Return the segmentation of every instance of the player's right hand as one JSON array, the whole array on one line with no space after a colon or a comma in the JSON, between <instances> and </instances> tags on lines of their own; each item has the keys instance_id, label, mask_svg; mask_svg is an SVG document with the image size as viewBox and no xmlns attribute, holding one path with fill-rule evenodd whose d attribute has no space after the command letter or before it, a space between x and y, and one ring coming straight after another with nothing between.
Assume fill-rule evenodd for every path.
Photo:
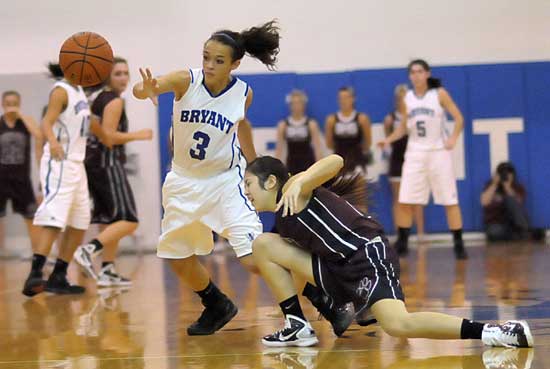
<instances>
[{"instance_id":1,"label":"player's right hand","mask_svg":"<svg viewBox=\"0 0 550 369\"><path fill-rule=\"evenodd\" d=\"M59 142L55 141L54 143L50 143L50 156L56 160L60 161L64 159L65 155L65 153L62 146Z\"/></svg>"},{"instance_id":2,"label":"player's right hand","mask_svg":"<svg viewBox=\"0 0 550 369\"><path fill-rule=\"evenodd\" d=\"M297 213L298 203L299 198L302 190L302 184L299 178L291 183L283 194L279 202L276 207L276 213L282 206L283 208L282 217L291 216Z\"/></svg>"},{"instance_id":3,"label":"player's right hand","mask_svg":"<svg viewBox=\"0 0 550 369\"><path fill-rule=\"evenodd\" d=\"M152 101L154 105L158 105L158 97L157 97L160 93L160 88L159 90L157 79L153 77L151 72L149 68L145 68L145 72L142 68L139 68L139 71L142 77L142 81L141 92L148 97Z\"/></svg>"},{"instance_id":4,"label":"player's right hand","mask_svg":"<svg viewBox=\"0 0 550 369\"><path fill-rule=\"evenodd\" d=\"M390 146L389 142L385 139L383 140L378 142L377 145L377 146L383 150L384 149Z\"/></svg>"},{"instance_id":5,"label":"player's right hand","mask_svg":"<svg viewBox=\"0 0 550 369\"><path fill-rule=\"evenodd\" d=\"M147 129L142 129L136 132L139 140L151 140L153 137L153 133L152 129L146 128Z\"/></svg>"}]
</instances>

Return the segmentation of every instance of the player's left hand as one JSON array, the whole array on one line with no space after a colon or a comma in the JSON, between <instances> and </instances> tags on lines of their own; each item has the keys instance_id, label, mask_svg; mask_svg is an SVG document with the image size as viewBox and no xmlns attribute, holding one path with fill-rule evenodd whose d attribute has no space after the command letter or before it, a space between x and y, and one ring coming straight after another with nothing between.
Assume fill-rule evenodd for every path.
<instances>
[{"instance_id":1,"label":"player's left hand","mask_svg":"<svg viewBox=\"0 0 550 369\"><path fill-rule=\"evenodd\" d=\"M450 137L444 144L445 149L450 150L454 149L454 148L456 144L456 138L452 137Z\"/></svg>"},{"instance_id":2,"label":"player's left hand","mask_svg":"<svg viewBox=\"0 0 550 369\"><path fill-rule=\"evenodd\" d=\"M276 211L278 211L282 206L283 208L282 216L284 217L288 215L292 216L296 213L298 202L299 197L301 193L302 187L300 180L296 180L290 184L286 191L283 194L278 204L277 203Z\"/></svg>"}]
</instances>

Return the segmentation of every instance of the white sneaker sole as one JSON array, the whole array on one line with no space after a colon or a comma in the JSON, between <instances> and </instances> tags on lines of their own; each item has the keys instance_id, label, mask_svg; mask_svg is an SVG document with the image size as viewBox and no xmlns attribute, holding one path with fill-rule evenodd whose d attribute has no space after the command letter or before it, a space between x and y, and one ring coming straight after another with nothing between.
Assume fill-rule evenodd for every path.
<instances>
[{"instance_id":1,"label":"white sneaker sole","mask_svg":"<svg viewBox=\"0 0 550 369\"><path fill-rule=\"evenodd\" d=\"M271 347L293 347L291 346L300 347L307 347L312 346L318 344L319 341L318 341L317 337L313 337L309 338L303 338L298 340L292 341L288 341L284 342L280 341L279 342L275 341L268 341L264 339L262 339L262 343L266 346Z\"/></svg>"},{"instance_id":2,"label":"white sneaker sole","mask_svg":"<svg viewBox=\"0 0 550 369\"><path fill-rule=\"evenodd\" d=\"M527 340L528 346L529 347L533 347L534 343L534 339L529 326L527 322L525 320L521 320L519 321L515 321L523 326L525 335Z\"/></svg>"},{"instance_id":3,"label":"white sneaker sole","mask_svg":"<svg viewBox=\"0 0 550 369\"><path fill-rule=\"evenodd\" d=\"M131 281L125 282L120 282L104 281L98 280L97 285L99 287L129 287L133 284L132 283Z\"/></svg>"}]
</instances>

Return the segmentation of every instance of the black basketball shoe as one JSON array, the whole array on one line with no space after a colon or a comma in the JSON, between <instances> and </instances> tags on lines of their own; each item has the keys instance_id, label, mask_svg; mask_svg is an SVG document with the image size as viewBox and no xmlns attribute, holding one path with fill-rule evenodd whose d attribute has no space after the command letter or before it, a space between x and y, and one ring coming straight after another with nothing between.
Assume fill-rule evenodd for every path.
<instances>
[{"instance_id":1,"label":"black basketball shoe","mask_svg":"<svg viewBox=\"0 0 550 369\"><path fill-rule=\"evenodd\" d=\"M229 298L225 297L214 306L206 306L199 318L187 328L188 335L211 335L224 326L238 313L238 309Z\"/></svg>"},{"instance_id":2,"label":"black basketball shoe","mask_svg":"<svg viewBox=\"0 0 550 369\"><path fill-rule=\"evenodd\" d=\"M44 291L46 283L42 278L42 273L33 273L31 272L25 282L22 292L25 296L31 297L35 295Z\"/></svg>"},{"instance_id":3,"label":"black basketball shoe","mask_svg":"<svg viewBox=\"0 0 550 369\"><path fill-rule=\"evenodd\" d=\"M67 281L66 275L59 273L52 273L49 278L47 282L46 281L45 291L57 294L61 294L65 295L70 294L82 294L85 292L85 288L81 286L76 285L72 285Z\"/></svg>"},{"instance_id":4,"label":"black basketball shoe","mask_svg":"<svg viewBox=\"0 0 550 369\"><path fill-rule=\"evenodd\" d=\"M334 332L339 337L344 333L352 322L354 318L354 313L348 304L337 305L332 298L324 293L322 289L312 286L303 293L324 318L330 322Z\"/></svg>"},{"instance_id":5,"label":"black basketball shoe","mask_svg":"<svg viewBox=\"0 0 550 369\"><path fill-rule=\"evenodd\" d=\"M456 259L460 260L464 260L468 258L464 245L464 243L461 239L460 241L455 241L454 244L454 251Z\"/></svg>"},{"instance_id":6,"label":"black basketball shoe","mask_svg":"<svg viewBox=\"0 0 550 369\"><path fill-rule=\"evenodd\" d=\"M399 256L402 257L406 256L408 253L408 242L398 239L394 244L394 246L393 246Z\"/></svg>"}]
</instances>

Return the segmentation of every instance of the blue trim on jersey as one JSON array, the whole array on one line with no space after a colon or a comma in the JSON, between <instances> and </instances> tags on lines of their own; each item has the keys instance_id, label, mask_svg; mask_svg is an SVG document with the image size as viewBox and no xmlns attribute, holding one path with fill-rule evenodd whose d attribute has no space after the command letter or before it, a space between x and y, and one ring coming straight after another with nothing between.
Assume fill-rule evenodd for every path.
<instances>
[{"instance_id":1,"label":"blue trim on jersey","mask_svg":"<svg viewBox=\"0 0 550 369\"><path fill-rule=\"evenodd\" d=\"M193 69L189 69L190 74L191 78L191 83L194 83L194 76L192 70Z\"/></svg>"},{"instance_id":2,"label":"blue trim on jersey","mask_svg":"<svg viewBox=\"0 0 550 369\"><path fill-rule=\"evenodd\" d=\"M46 204L50 203L56 196L58 194L62 180L63 170L63 168L64 160L60 161L60 170L58 182L57 187L51 198L50 198L46 200ZM51 159L50 160L51 162Z\"/></svg>"},{"instance_id":3,"label":"blue trim on jersey","mask_svg":"<svg viewBox=\"0 0 550 369\"><path fill-rule=\"evenodd\" d=\"M46 197L47 197L50 191L49 190L49 177L51 173L51 163L53 159L51 156L48 162L48 169L46 177L45 193ZM59 129L58 133L56 138L58 142L59 142L61 134L61 129ZM59 122L64 128L64 124L60 121ZM66 149L65 152L66 153L67 153Z\"/></svg>"},{"instance_id":4,"label":"blue trim on jersey","mask_svg":"<svg viewBox=\"0 0 550 369\"><path fill-rule=\"evenodd\" d=\"M65 158L60 161L60 170L58 184L54 194L50 199L47 199L46 204L47 204L53 200L59 191L62 179L63 171L63 165ZM63 122L58 121L62 126L59 131L57 136L57 140L60 141L61 132L61 128L64 128L66 132L69 137L65 150L65 156L68 157L68 152L70 140L70 136L68 130ZM48 164L48 171L46 179L46 198L49 192L49 176L51 172L51 164L52 158L50 158Z\"/></svg>"},{"instance_id":5,"label":"blue trim on jersey","mask_svg":"<svg viewBox=\"0 0 550 369\"><path fill-rule=\"evenodd\" d=\"M244 95L246 97L248 93L249 89L249 84L246 84L246 87Z\"/></svg>"},{"instance_id":6,"label":"blue trim on jersey","mask_svg":"<svg viewBox=\"0 0 550 369\"><path fill-rule=\"evenodd\" d=\"M51 173L51 163L52 159L51 157L48 161L48 169L45 181L46 182L45 187L45 196L47 197L49 194L49 177Z\"/></svg>"},{"instance_id":7,"label":"blue trim on jersey","mask_svg":"<svg viewBox=\"0 0 550 369\"><path fill-rule=\"evenodd\" d=\"M233 77L233 78L225 88L217 95L213 95L206 85L205 83L204 72L205 71L202 71L203 77L202 84L206 90L212 98L216 98L219 97L225 93L235 85L238 79L235 77Z\"/></svg>"},{"instance_id":8,"label":"blue trim on jersey","mask_svg":"<svg viewBox=\"0 0 550 369\"><path fill-rule=\"evenodd\" d=\"M63 128L64 129L66 134L68 138L66 145L66 146L64 149L65 158L64 159L68 158L70 145L71 140L68 128L67 127L62 121L58 120L58 123L60 123L62 129ZM58 141L59 142L61 134L61 128L58 133L57 139Z\"/></svg>"},{"instance_id":9,"label":"blue trim on jersey","mask_svg":"<svg viewBox=\"0 0 550 369\"><path fill-rule=\"evenodd\" d=\"M231 145L232 151L232 156L231 163L229 169L231 169L233 165L234 157L234 145L236 137L236 133L234 132Z\"/></svg>"},{"instance_id":10,"label":"blue trim on jersey","mask_svg":"<svg viewBox=\"0 0 550 369\"><path fill-rule=\"evenodd\" d=\"M244 195L241 188L241 185L240 185L244 179L243 175L241 173L241 168L239 164L237 164L236 167L238 170L239 177L241 178L241 182L238 185L239 192L241 197L244 199L245 203L245 204L248 208L250 210L256 213L255 209L249 206L251 205L248 204L248 200Z\"/></svg>"}]
</instances>

